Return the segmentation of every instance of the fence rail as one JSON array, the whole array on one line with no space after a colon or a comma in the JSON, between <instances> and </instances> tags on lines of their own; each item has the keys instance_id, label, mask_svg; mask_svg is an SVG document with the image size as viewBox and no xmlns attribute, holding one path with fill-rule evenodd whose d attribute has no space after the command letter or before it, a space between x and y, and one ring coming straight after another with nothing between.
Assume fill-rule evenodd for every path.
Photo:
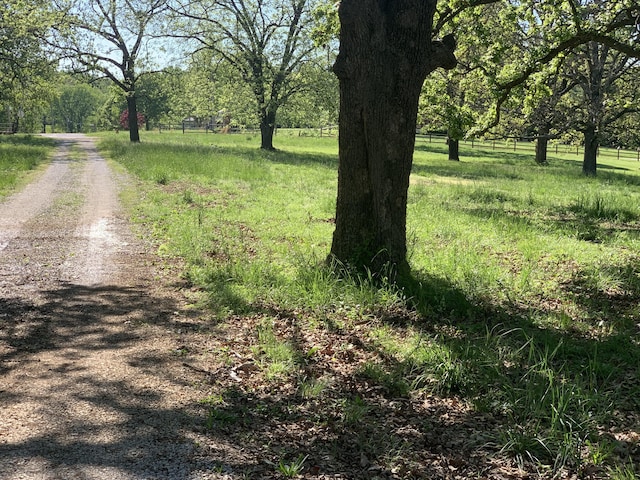
<instances>
[{"instance_id":1,"label":"fence rail","mask_svg":"<svg viewBox=\"0 0 640 480\"><path fill-rule=\"evenodd\" d=\"M535 155L535 141L528 140L510 139L480 140L476 139L460 140L460 146L464 145L476 148L517 152L530 152ZM602 157L615 158L622 160L631 160L640 161L640 148L636 150L629 150L604 147L598 149L598 156ZM548 148L548 154L572 154L580 157L584 152L584 148L579 145L573 145L557 143L549 143ZM447 136L439 133L416 134L416 145L433 144L446 144Z\"/></svg>"},{"instance_id":2,"label":"fence rail","mask_svg":"<svg viewBox=\"0 0 640 480\"><path fill-rule=\"evenodd\" d=\"M211 125L207 124L201 125L195 125L184 122L186 123L166 124L162 124L158 125L159 132L166 131L182 131L182 133L242 133L254 130L240 128L235 126L227 126L221 127L218 125Z\"/></svg>"},{"instance_id":3,"label":"fence rail","mask_svg":"<svg viewBox=\"0 0 640 480\"><path fill-rule=\"evenodd\" d=\"M474 148L497 151L526 152L535 155L535 141L511 138L486 140L474 139L461 140L459 145ZM158 125L158 131L182 131L182 133L239 133L254 134L260 131L256 129L233 127L223 130L206 125L192 125L186 123L164 124ZM292 128L278 129L289 133L300 136L326 136L335 137L338 132L338 125L327 125L319 128ZM629 150L601 147L598 152L598 157L616 158L620 160L631 160L640 161L640 150ZM577 145L563 144L551 141L548 146L548 154L567 155L572 154L579 158L584 152L584 147ZM416 134L416 146L431 144L446 144L447 136L441 133L434 132Z\"/></svg>"},{"instance_id":4,"label":"fence rail","mask_svg":"<svg viewBox=\"0 0 640 480\"><path fill-rule=\"evenodd\" d=\"M0 123L0 134L11 134L15 133L14 131L13 124L9 123Z\"/></svg>"}]
</instances>

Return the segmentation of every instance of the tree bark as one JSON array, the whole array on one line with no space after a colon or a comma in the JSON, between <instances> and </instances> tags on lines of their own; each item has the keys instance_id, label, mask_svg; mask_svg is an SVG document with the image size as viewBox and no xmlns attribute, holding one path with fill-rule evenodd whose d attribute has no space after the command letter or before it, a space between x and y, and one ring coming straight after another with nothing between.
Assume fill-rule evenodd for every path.
<instances>
[{"instance_id":1,"label":"tree bark","mask_svg":"<svg viewBox=\"0 0 640 480\"><path fill-rule=\"evenodd\" d=\"M589 125L584 131L584 147L583 166L582 171L585 176L595 176L597 172L597 153L599 145L599 140L597 131L595 126Z\"/></svg>"},{"instance_id":2,"label":"tree bark","mask_svg":"<svg viewBox=\"0 0 640 480\"><path fill-rule=\"evenodd\" d=\"M137 105L136 97L134 92L128 92L127 97L128 118L129 136L131 142L140 142L140 138L139 133Z\"/></svg>"},{"instance_id":3,"label":"tree bark","mask_svg":"<svg viewBox=\"0 0 640 480\"><path fill-rule=\"evenodd\" d=\"M454 161L458 161L460 160L459 153L459 140L448 137L447 141L448 145L448 159Z\"/></svg>"},{"instance_id":4,"label":"tree bark","mask_svg":"<svg viewBox=\"0 0 640 480\"><path fill-rule=\"evenodd\" d=\"M547 165L547 160L548 140L549 140L548 136L548 132L546 132L537 137L536 141L535 154L535 160L537 164L542 165Z\"/></svg>"},{"instance_id":5,"label":"tree bark","mask_svg":"<svg viewBox=\"0 0 640 480\"><path fill-rule=\"evenodd\" d=\"M330 258L357 269L388 273L392 275L409 273L406 257L406 213L407 197L414 150L418 100L423 82L427 75L440 66L455 68L455 42L451 36L442 41L433 41L430 34L437 0L341 0L339 11L341 24L340 51L334 67L340 86L339 161L336 219Z\"/></svg>"},{"instance_id":6,"label":"tree bark","mask_svg":"<svg viewBox=\"0 0 640 480\"><path fill-rule=\"evenodd\" d=\"M260 120L261 142L261 149L273 151L275 149L273 145L273 138L275 129L276 113L269 111L260 112Z\"/></svg>"}]
</instances>

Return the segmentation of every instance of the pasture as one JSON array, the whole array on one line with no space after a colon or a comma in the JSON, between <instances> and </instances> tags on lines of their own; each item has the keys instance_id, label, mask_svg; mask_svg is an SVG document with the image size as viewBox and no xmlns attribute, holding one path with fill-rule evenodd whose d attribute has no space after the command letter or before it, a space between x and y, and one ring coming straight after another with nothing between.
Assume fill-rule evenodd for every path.
<instances>
[{"instance_id":1,"label":"pasture","mask_svg":"<svg viewBox=\"0 0 640 480\"><path fill-rule=\"evenodd\" d=\"M197 329L207 340L201 345L185 345L174 353L217 374L202 384L201 423L213 445L236 445L246 453L246 460L220 457L216 464L221 474L309 478L637 478L640 456L640 163L631 156L603 155L597 178L582 177L580 157L570 151L550 152L550 166L536 166L531 150L497 150L493 144L461 144L461 163L446 160L446 145L422 137L417 143L408 207L409 256L414 278L402 288L366 276L338 275L324 263L331 244L337 175L337 139L305 137L283 131L276 136L277 152L262 152L254 135L146 133L141 144L130 144L124 135L100 134L100 150L137 178L123 198L141 234L151 242L199 318ZM10 148L12 161L0 169L4 185L16 186L15 170L32 168L48 155L50 144L41 138L0 139L0 162Z\"/></svg>"},{"instance_id":2,"label":"pasture","mask_svg":"<svg viewBox=\"0 0 640 480\"><path fill-rule=\"evenodd\" d=\"M102 151L140 179L142 187L130 195L129 204L168 262L179 258L183 286L192 294L194 305L207 310L216 347L206 355L211 369L233 367L239 356L251 373L238 382L220 377L203 403L203 418L213 437L226 436L258 456L267 442L280 460L273 467L282 476L328 471L356 478L492 478L499 474L521 478L635 478L640 460L640 164L632 157L603 156L597 178L584 178L576 152L550 152L550 166L535 165L531 151L497 151L492 144L462 144L460 163L447 161L445 145L422 138L417 143L408 207L409 256L415 279L403 289L361 276L338 276L324 264L332 236L337 172L337 141L333 138L309 138L280 132L276 138L277 152L260 152L252 135L147 134L138 146L112 135L102 136Z\"/></svg>"}]
</instances>

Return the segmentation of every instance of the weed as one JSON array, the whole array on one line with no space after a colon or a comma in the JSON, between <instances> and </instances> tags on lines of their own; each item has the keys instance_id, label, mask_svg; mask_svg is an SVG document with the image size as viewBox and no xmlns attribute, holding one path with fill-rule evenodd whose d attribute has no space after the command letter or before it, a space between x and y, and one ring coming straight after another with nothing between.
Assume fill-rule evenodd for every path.
<instances>
[{"instance_id":1,"label":"weed","mask_svg":"<svg viewBox=\"0 0 640 480\"><path fill-rule=\"evenodd\" d=\"M264 321L258 326L257 331L258 343L254 350L255 355L262 357L266 364L265 374L269 380L271 379L286 375L293 371L297 360L297 355L294 348L288 342L278 339L274 332L272 324L268 321Z\"/></svg>"},{"instance_id":2,"label":"weed","mask_svg":"<svg viewBox=\"0 0 640 480\"><path fill-rule=\"evenodd\" d=\"M360 396L356 396L353 398L344 400L342 407L342 421L347 425L353 426L356 425L363 420L366 415L370 412L371 408Z\"/></svg>"},{"instance_id":3,"label":"weed","mask_svg":"<svg viewBox=\"0 0 640 480\"><path fill-rule=\"evenodd\" d=\"M192 205L197 202L196 201L195 197L192 191L190 190L184 190L182 196L184 202L188 205Z\"/></svg>"},{"instance_id":4,"label":"weed","mask_svg":"<svg viewBox=\"0 0 640 480\"><path fill-rule=\"evenodd\" d=\"M205 425L208 430L212 430L217 425L231 424L237 422L237 417L233 414L221 409L215 408L211 407L213 408L209 408Z\"/></svg>"},{"instance_id":5,"label":"weed","mask_svg":"<svg viewBox=\"0 0 640 480\"><path fill-rule=\"evenodd\" d=\"M622 465L618 465L612 468L609 468L609 478L612 480L638 480L638 472L635 467L633 463L629 463Z\"/></svg>"},{"instance_id":6,"label":"weed","mask_svg":"<svg viewBox=\"0 0 640 480\"><path fill-rule=\"evenodd\" d=\"M216 394L212 394L200 400L200 403L204 405L215 406L223 404L224 402L222 395Z\"/></svg>"},{"instance_id":7,"label":"weed","mask_svg":"<svg viewBox=\"0 0 640 480\"><path fill-rule=\"evenodd\" d=\"M282 459L278 464L277 469L281 474L288 478L292 478L302 473L304 466L305 461L307 460L308 456L299 455L296 459L289 463L285 463Z\"/></svg>"},{"instance_id":8,"label":"weed","mask_svg":"<svg viewBox=\"0 0 640 480\"><path fill-rule=\"evenodd\" d=\"M305 379L300 382L298 389L300 396L305 399L315 398L319 397L329 384L328 380L320 379L316 379L313 378L309 379Z\"/></svg>"},{"instance_id":9,"label":"weed","mask_svg":"<svg viewBox=\"0 0 640 480\"><path fill-rule=\"evenodd\" d=\"M597 442L593 442L588 439L585 442L588 449L588 461L594 465L599 466L605 464L611 456L615 448L615 444L606 438L602 438Z\"/></svg>"},{"instance_id":10,"label":"weed","mask_svg":"<svg viewBox=\"0 0 640 480\"><path fill-rule=\"evenodd\" d=\"M360 369L359 374L363 377L383 387L390 397L406 397L412 388L403 375L403 371L400 367L396 369L389 371L379 364L368 362Z\"/></svg>"},{"instance_id":11,"label":"weed","mask_svg":"<svg viewBox=\"0 0 640 480\"><path fill-rule=\"evenodd\" d=\"M170 177L168 173L164 171L157 171L154 176L154 178L155 182L159 185L166 185L170 182Z\"/></svg>"},{"instance_id":12,"label":"weed","mask_svg":"<svg viewBox=\"0 0 640 480\"><path fill-rule=\"evenodd\" d=\"M506 453L514 457L521 469L525 468L525 462L532 462L536 464L547 461L552 456L546 440L537 433L538 427L535 425L523 427L519 426L508 428L500 432L500 443L503 445L499 452L502 454Z\"/></svg>"}]
</instances>

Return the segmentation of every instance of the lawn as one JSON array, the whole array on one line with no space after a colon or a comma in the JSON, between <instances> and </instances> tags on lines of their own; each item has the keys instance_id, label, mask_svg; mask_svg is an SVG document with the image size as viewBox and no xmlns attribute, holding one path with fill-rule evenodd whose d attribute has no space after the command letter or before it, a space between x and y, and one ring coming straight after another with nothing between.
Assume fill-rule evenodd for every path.
<instances>
[{"instance_id":1,"label":"lawn","mask_svg":"<svg viewBox=\"0 0 640 480\"><path fill-rule=\"evenodd\" d=\"M569 478L637 478L640 455L640 164L632 157L618 159L614 151L602 157L597 178L584 178L576 151L550 151L549 166L535 165L531 149L496 149L493 144L462 144L460 163L446 160L446 146L422 137L417 143L408 207L409 257L416 281L403 290L365 276L337 276L324 262L331 244L337 175L337 143L335 138L306 137L279 132L275 139L276 152L260 152L255 135L145 133L141 144L131 145L123 135L101 134L101 150L140 179L139 188L128 193L127 202L142 231L149 233L161 256L180 261L182 285L197 308L206 312L209 335L208 348L184 348L185 363L197 362L216 374L202 400L202 424L213 444L234 444L246 452L246 460L218 457L218 470L235 478Z\"/></svg>"},{"instance_id":2,"label":"lawn","mask_svg":"<svg viewBox=\"0 0 640 480\"><path fill-rule=\"evenodd\" d=\"M52 140L40 137L20 135L13 136L0 136L0 198L4 197L16 189L25 178L25 174L31 171L48 158L48 154L52 151L54 144Z\"/></svg>"}]
</instances>

